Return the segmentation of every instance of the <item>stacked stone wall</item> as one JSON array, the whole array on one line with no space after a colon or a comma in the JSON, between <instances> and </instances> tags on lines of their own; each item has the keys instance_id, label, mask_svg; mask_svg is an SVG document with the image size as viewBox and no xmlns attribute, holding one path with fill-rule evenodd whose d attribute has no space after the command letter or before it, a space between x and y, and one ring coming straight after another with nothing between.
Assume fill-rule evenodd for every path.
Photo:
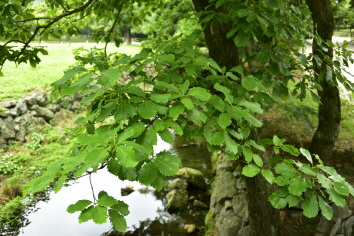
<instances>
[{"instance_id":1,"label":"stacked stone wall","mask_svg":"<svg viewBox=\"0 0 354 236\"><path fill-rule=\"evenodd\" d=\"M26 142L29 131L29 127L32 125L44 125L52 122L59 116L61 116L63 110L69 110L75 112L77 112L81 110L80 102L82 97L78 95L59 99L54 102L54 100L50 101L50 93L42 92L38 92L29 96L17 100L7 101L0 101L0 149L5 149L12 141Z\"/></svg>"}]
</instances>

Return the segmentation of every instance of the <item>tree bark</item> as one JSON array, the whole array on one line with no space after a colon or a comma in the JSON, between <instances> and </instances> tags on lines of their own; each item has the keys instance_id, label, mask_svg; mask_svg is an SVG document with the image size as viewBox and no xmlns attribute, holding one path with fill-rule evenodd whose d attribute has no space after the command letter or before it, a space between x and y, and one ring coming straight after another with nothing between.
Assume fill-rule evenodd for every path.
<instances>
[{"instance_id":1,"label":"tree bark","mask_svg":"<svg viewBox=\"0 0 354 236\"><path fill-rule=\"evenodd\" d=\"M317 90L320 97L320 101L318 115L319 123L316 131L312 139L310 150L313 154L318 154L322 160L328 160L331 158L335 143L338 136L341 117L341 111L339 91L334 74L332 80L330 81L326 79L327 67L333 68L333 66L325 62L320 65L317 64L315 59L313 59L314 70L315 74L315 80L322 88ZM314 34L319 36L324 41L332 40L333 33L335 25L331 4L329 0L323 0L319 1L315 0L305 0L312 14ZM326 57L333 58L333 48L329 47L327 51L323 50L315 38L312 46L314 55L317 55L320 59L324 61ZM322 78L320 78L320 73L324 73Z\"/></svg>"},{"instance_id":2,"label":"tree bark","mask_svg":"<svg viewBox=\"0 0 354 236\"><path fill-rule=\"evenodd\" d=\"M261 175L258 175L252 178L248 178L247 183L247 193L249 201L248 207L249 209L249 219L252 235L260 235L277 236L282 235L282 226L280 218L279 211L272 207L268 200L268 197L272 191L269 185ZM239 55L238 50L234 42L234 37L227 38L226 35L232 28L232 23L220 23L211 25L209 22L203 25L206 43L209 50L209 56L217 62L220 67L224 67L228 70L241 64L241 59ZM209 1L203 0L193 0L193 4L198 12L205 10L210 5ZM217 10L227 13L227 6L220 6ZM211 6L207 9L216 11L216 10Z\"/></svg>"},{"instance_id":3,"label":"tree bark","mask_svg":"<svg viewBox=\"0 0 354 236\"><path fill-rule=\"evenodd\" d=\"M127 28L125 30L125 35L124 33L125 40L127 44L127 45L131 45L132 44L131 33L131 27L127 26Z\"/></svg>"}]
</instances>

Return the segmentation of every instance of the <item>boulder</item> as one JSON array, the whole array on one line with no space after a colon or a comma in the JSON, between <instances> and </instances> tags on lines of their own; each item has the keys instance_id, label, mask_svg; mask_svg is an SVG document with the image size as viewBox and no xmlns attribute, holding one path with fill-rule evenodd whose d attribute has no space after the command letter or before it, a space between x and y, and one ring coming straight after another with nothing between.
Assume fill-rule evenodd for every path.
<instances>
[{"instance_id":1,"label":"boulder","mask_svg":"<svg viewBox=\"0 0 354 236\"><path fill-rule=\"evenodd\" d=\"M200 201L196 200L194 200L193 205L194 206L204 209L209 209L209 207L207 205Z\"/></svg>"},{"instance_id":2,"label":"boulder","mask_svg":"<svg viewBox=\"0 0 354 236\"><path fill-rule=\"evenodd\" d=\"M13 124L7 120L1 120L0 118L0 134L1 138L6 139L11 139L15 138L16 134Z\"/></svg>"},{"instance_id":3,"label":"boulder","mask_svg":"<svg viewBox=\"0 0 354 236\"><path fill-rule=\"evenodd\" d=\"M121 196L126 196L132 193L133 191L134 193L134 189L133 189L134 187L130 185L128 185L124 188L121 188Z\"/></svg>"},{"instance_id":4,"label":"boulder","mask_svg":"<svg viewBox=\"0 0 354 236\"><path fill-rule=\"evenodd\" d=\"M196 225L194 224L188 224L184 225L183 229L187 231L187 233L191 233L195 232L196 228Z\"/></svg>"},{"instance_id":5,"label":"boulder","mask_svg":"<svg viewBox=\"0 0 354 236\"><path fill-rule=\"evenodd\" d=\"M43 107L37 106L39 105L35 105L31 107L31 110L35 112L34 116L39 117L43 117L47 122L52 119L54 118L54 113L49 109Z\"/></svg>"},{"instance_id":6,"label":"boulder","mask_svg":"<svg viewBox=\"0 0 354 236\"><path fill-rule=\"evenodd\" d=\"M181 168L177 174L175 175L178 177L185 180L190 184L202 189L207 189L207 185L204 177L201 171L192 168L184 167L186 168Z\"/></svg>"},{"instance_id":7,"label":"boulder","mask_svg":"<svg viewBox=\"0 0 354 236\"><path fill-rule=\"evenodd\" d=\"M167 194L168 201L167 206L167 208L170 210L183 210L187 208L188 204L188 193L186 190L180 189L175 189L171 191Z\"/></svg>"},{"instance_id":8,"label":"boulder","mask_svg":"<svg viewBox=\"0 0 354 236\"><path fill-rule=\"evenodd\" d=\"M214 207L216 203L217 203L224 199L230 199L234 197L235 196L237 192L236 185L236 181L232 173L228 172L222 172L216 182L216 184L211 196L211 206Z\"/></svg>"},{"instance_id":9,"label":"boulder","mask_svg":"<svg viewBox=\"0 0 354 236\"><path fill-rule=\"evenodd\" d=\"M172 182L168 184L166 188L167 188L167 191L172 191L174 189L184 189L186 190L188 186L188 184L185 180L178 178L177 178L172 181Z\"/></svg>"}]
</instances>

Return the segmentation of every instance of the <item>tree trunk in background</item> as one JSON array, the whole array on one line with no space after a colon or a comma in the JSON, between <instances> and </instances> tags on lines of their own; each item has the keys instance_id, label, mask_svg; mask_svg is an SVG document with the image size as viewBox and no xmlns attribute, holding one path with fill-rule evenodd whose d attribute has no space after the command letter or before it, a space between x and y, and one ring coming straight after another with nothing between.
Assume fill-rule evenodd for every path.
<instances>
[{"instance_id":1,"label":"tree trunk in background","mask_svg":"<svg viewBox=\"0 0 354 236\"><path fill-rule=\"evenodd\" d=\"M248 178L247 183L247 191L249 202L248 209L249 207L249 218L252 235L259 235L276 236L281 235L281 223L279 211L272 207L267 198L270 194L272 192L270 187L261 175L257 175L256 177ZM226 38L226 34L232 29L232 23L220 23L213 26L213 33L211 30L209 25L203 25L206 42L209 52L209 56L217 62L220 67L224 67L228 70L241 64L241 59L239 58L238 49L235 44L234 37ZM209 7L209 1L203 0L193 0L193 3L197 11L205 10L208 5ZM227 12L227 7L223 5L216 10ZM208 10L214 10L216 9L208 8Z\"/></svg>"},{"instance_id":2,"label":"tree trunk in background","mask_svg":"<svg viewBox=\"0 0 354 236\"><path fill-rule=\"evenodd\" d=\"M125 36L125 42L128 44L126 45L130 45L132 44L131 33L131 27L126 26L128 27L126 28L124 38Z\"/></svg>"},{"instance_id":3,"label":"tree trunk in background","mask_svg":"<svg viewBox=\"0 0 354 236\"><path fill-rule=\"evenodd\" d=\"M316 82L321 85L322 89L318 89L318 94L320 97L321 104L319 104L319 109L318 114L319 122L318 127L312 139L310 150L313 154L318 154L322 160L330 160L334 148L335 142L338 136L341 117L341 111L339 91L334 75L332 81L334 82L326 80L326 73L327 69L326 66L332 67L331 65L324 63L318 66L314 58L313 61ZM306 0L308 6L312 14L314 30L314 34L320 36L325 41L332 40L333 33L335 25L331 4L329 0ZM315 38L313 41L313 53L324 61L325 55L332 59L333 57L333 48L328 48L328 51L324 51L319 45ZM322 79L319 78L321 72L325 74Z\"/></svg>"}]
</instances>

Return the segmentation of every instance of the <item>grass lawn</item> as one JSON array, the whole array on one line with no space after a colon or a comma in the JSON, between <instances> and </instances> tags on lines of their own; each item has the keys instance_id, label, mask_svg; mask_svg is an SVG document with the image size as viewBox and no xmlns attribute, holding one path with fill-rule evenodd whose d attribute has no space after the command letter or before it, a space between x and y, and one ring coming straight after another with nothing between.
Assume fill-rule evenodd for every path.
<instances>
[{"instance_id":1,"label":"grass lawn","mask_svg":"<svg viewBox=\"0 0 354 236\"><path fill-rule=\"evenodd\" d=\"M54 44L46 46L46 47L50 55L40 55L42 62L36 68L32 68L29 64L21 64L17 66L13 63L5 63L3 70L4 76L0 78L0 101L10 100L20 98L24 96L29 91L40 88L45 88L50 86L50 84L61 78L66 69L75 62L72 50L83 46L88 49L92 47L98 47L103 48L105 44L79 44L81 45L73 44ZM108 51L111 52L120 51L118 52L134 55L140 51L140 47L131 45L132 46L123 45L118 49L113 45L108 45Z\"/></svg>"}]
</instances>

